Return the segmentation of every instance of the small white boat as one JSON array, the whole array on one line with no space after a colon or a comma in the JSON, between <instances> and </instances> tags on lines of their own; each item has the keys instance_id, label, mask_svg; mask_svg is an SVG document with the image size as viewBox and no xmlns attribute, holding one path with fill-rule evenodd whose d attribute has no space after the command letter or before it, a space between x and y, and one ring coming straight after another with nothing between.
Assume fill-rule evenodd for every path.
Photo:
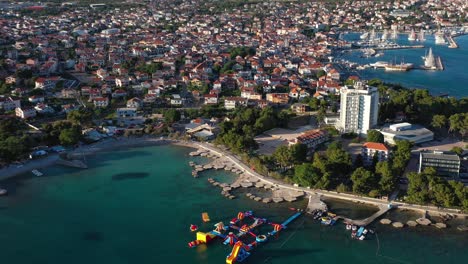
<instances>
[{"instance_id":1,"label":"small white boat","mask_svg":"<svg viewBox=\"0 0 468 264\"><path fill-rule=\"evenodd\" d=\"M359 241L360 239L361 241L365 239L365 237L366 236L362 235L359 237Z\"/></svg>"},{"instance_id":2,"label":"small white boat","mask_svg":"<svg viewBox=\"0 0 468 264\"><path fill-rule=\"evenodd\" d=\"M5 195L9 192L5 189L0 188L0 196L1 196Z\"/></svg>"},{"instance_id":3,"label":"small white boat","mask_svg":"<svg viewBox=\"0 0 468 264\"><path fill-rule=\"evenodd\" d=\"M357 230L357 226L353 225L352 228L353 231L356 231Z\"/></svg>"},{"instance_id":4,"label":"small white boat","mask_svg":"<svg viewBox=\"0 0 468 264\"><path fill-rule=\"evenodd\" d=\"M364 235L368 233L368 230L366 229L364 229L363 233Z\"/></svg>"},{"instance_id":5,"label":"small white boat","mask_svg":"<svg viewBox=\"0 0 468 264\"><path fill-rule=\"evenodd\" d=\"M43 173L42 173L36 169L31 171L34 175L40 177L38 176L43 176Z\"/></svg>"},{"instance_id":6,"label":"small white boat","mask_svg":"<svg viewBox=\"0 0 468 264\"><path fill-rule=\"evenodd\" d=\"M352 226L349 224L346 225L346 230L351 230Z\"/></svg>"}]
</instances>

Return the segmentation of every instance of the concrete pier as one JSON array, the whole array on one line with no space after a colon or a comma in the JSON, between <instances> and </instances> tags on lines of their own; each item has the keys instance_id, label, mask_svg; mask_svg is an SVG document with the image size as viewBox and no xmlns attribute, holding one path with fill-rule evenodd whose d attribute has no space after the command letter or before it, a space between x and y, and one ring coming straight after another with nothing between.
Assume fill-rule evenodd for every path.
<instances>
[{"instance_id":1,"label":"concrete pier","mask_svg":"<svg viewBox=\"0 0 468 264\"><path fill-rule=\"evenodd\" d=\"M448 47L451 48L458 48L458 45L457 44L451 35L447 35L447 39L449 43Z\"/></svg>"},{"instance_id":2,"label":"concrete pier","mask_svg":"<svg viewBox=\"0 0 468 264\"><path fill-rule=\"evenodd\" d=\"M375 213L371 216L367 218L359 220L355 220L347 218L341 217L341 216L337 218L343 218L343 221L349 224L360 226L367 226L378 218L386 213L394 207L392 207L384 205L380 205L379 207L379 211Z\"/></svg>"},{"instance_id":3,"label":"concrete pier","mask_svg":"<svg viewBox=\"0 0 468 264\"><path fill-rule=\"evenodd\" d=\"M309 198L308 206L307 207L306 212L309 213L313 212L315 210L329 211L327 206L321 199L321 195L310 195Z\"/></svg>"}]
</instances>

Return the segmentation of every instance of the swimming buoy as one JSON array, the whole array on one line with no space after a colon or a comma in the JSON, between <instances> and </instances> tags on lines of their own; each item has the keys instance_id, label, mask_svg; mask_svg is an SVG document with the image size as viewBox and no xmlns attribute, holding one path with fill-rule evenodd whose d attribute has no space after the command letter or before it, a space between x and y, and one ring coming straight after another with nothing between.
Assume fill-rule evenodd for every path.
<instances>
[{"instance_id":1,"label":"swimming buoy","mask_svg":"<svg viewBox=\"0 0 468 264\"><path fill-rule=\"evenodd\" d=\"M265 235L260 235L256 237L256 242L260 242L258 243L264 242L268 239L267 238Z\"/></svg>"},{"instance_id":2,"label":"swimming buoy","mask_svg":"<svg viewBox=\"0 0 468 264\"><path fill-rule=\"evenodd\" d=\"M190 227L190 231L192 231L193 232L198 230L198 227L197 226L192 224Z\"/></svg>"}]
</instances>

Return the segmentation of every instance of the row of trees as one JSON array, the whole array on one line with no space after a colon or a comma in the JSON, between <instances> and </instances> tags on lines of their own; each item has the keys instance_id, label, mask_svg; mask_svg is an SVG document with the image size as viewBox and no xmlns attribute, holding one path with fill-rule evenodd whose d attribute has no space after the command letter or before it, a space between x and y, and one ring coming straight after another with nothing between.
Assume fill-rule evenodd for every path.
<instances>
[{"instance_id":1,"label":"row of trees","mask_svg":"<svg viewBox=\"0 0 468 264\"><path fill-rule=\"evenodd\" d=\"M435 115L432 117L431 126L434 128L444 130L450 132L457 132L463 137L461 138L465 138L468 132L468 112L464 112L466 113L459 113L451 115L448 117L445 115Z\"/></svg>"},{"instance_id":2,"label":"row of trees","mask_svg":"<svg viewBox=\"0 0 468 264\"><path fill-rule=\"evenodd\" d=\"M9 162L17 160L27 153L29 149L34 143L31 137L28 137L25 132L26 128L25 124L19 120L20 119L7 117L0 120L0 160L5 162Z\"/></svg>"},{"instance_id":3,"label":"row of trees","mask_svg":"<svg viewBox=\"0 0 468 264\"><path fill-rule=\"evenodd\" d=\"M351 191L358 194L374 197L389 195L395 188L398 181L398 177L402 174L404 169L410 158L410 152L411 144L406 141L398 141L394 151L394 157L387 161L375 162L370 166L366 167L357 161L353 167L349 153L344 150L339 142L334 142L329 145L324 155L315 152L312 163L304 163L295 167L292 181L302 186L308 186L323 189L335 189L340 192L346 192Z\"/></svg>"},{"instance_id":4,"label":"row of trees","mask_svg":"<svg viewBox=\"0 0 468 264\"><path fill-rule=\"evenodd\" d=\"M342 183L347 183L349 180L349 172L352 167L352 162L350 154L342 148L341 142L336 141L329 144L324 155L316 152L313 157L312 162L307 162L294 167L294 175L292 181L302 186L308 186L321 189L333 189Z\"/></svg>"},{"instance_id":5,"label":"row of trees","mask_svg":"<svg viewBox=\"0 0 468 264\"><path fill-rule=\"evenodd\" d=\"M466 114L468 111L468 97L458 99L451 97L442 97L432 96L426 89L406 89L396 85L384 84L381 80L373 79L367 84L378 87L382 98L382 102L380 106L379 120L383 122L388 119L393 119L396 112L404 112L410 122L418 123L427 126L431 125L435 128L448 128L449 132L458 133L462 136L466 136L468 124L468 119ZM432 113L422 115L421 113Z\"/></svg>"},{"instance_id":6,"label":"row of trees","mask_svg":"<svg viewBox=\"0 0 468 264\"><path fill-rule=\"evenodd\" d=\"M447 181L436 175L436 170L432 168L427 168L421 173L412 172L407 175L409 181L406 199L409 202L419 204L434 204L438 206L451 207L456 206L461 207L465 210L468 210L468 188L465 187L463 183L457 181L449 180Z\"/></svg>"}]
</instances>

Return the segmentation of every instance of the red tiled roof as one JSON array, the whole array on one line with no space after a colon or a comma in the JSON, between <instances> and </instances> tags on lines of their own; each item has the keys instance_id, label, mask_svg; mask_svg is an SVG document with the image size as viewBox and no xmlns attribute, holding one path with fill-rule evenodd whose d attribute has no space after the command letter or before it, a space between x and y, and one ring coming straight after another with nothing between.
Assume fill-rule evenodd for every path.
<instances>
[{"instance_id":1,"label":"red tiled roof","mask_svg":"<svg viewBox=\"0 0 468 264\"><path fill-rule=\"evenodd\" d=\"M374 149L382 151L388 151L388 149L384 144L380 143L371 142L367 142L365 143L364 143L363 147L365 148Z\"/></svg>"}]
</instances>

